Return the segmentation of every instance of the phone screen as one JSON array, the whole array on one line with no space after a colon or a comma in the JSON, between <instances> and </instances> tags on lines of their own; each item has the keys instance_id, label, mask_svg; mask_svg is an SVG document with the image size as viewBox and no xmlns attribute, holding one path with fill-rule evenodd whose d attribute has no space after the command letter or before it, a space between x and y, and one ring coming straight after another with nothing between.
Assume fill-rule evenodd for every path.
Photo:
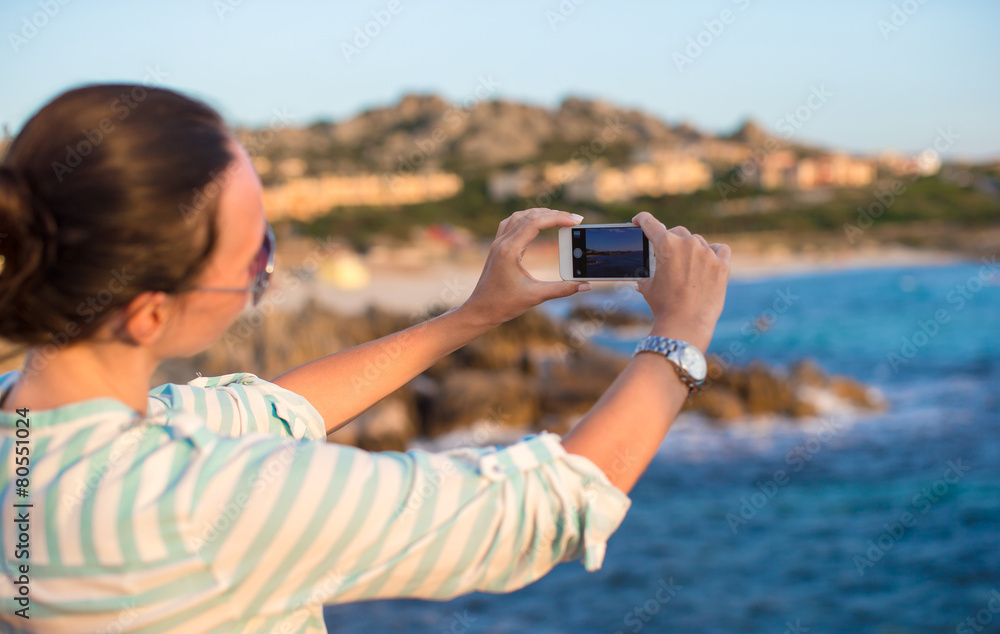
<instances>
[{"instance_id":1,"label":"phone screen","mask_svg":"<svg viewBox=\"0 0 1000 634\"><path fill-rule=\"evenodd\" d=\"M572 229L572 261L574 276L593 278L649 277L649 245L648 240L638 225L633 227L582 227Z\"/></svg>"}]
</instances>

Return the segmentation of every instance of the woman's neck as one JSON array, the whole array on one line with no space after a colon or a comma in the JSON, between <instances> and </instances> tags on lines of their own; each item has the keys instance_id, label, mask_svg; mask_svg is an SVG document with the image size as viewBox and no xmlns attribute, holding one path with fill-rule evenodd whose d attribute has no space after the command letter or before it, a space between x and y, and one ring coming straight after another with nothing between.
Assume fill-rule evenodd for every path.
<instances>
[{"instance_id":1,"label":"woman's neck","mask_svg":"<svg viewBox=\"0 0 1000 634\"><path fill-rule=\"evenodd\" d=\"M48 410L91 398L108 397L121 401L142 415L147 414L149 383L159 361L149 358L147 352L140 348L119 343L81 343L60 349L53 354L44 355L38 348L33 348L27 355L19 380L9 390L0 406L0 410L11 412L24 407L36 410Z\"/></svg>"}]
</instances>

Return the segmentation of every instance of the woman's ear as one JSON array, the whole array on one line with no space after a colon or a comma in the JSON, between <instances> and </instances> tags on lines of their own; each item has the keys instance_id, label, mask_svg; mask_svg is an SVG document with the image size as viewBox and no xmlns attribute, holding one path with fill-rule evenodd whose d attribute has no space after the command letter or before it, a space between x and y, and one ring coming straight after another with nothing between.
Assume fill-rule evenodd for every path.
<instances>
[{"instance_id":1,"label":"woman's ear","mask_svg":"<svg viewBox=\"0 0 1000 634\"><path fill-rule=\"evenodd\" d=\"M118 339L137 346L147 346L156 343L166 330L170 319L174 318L179 307L178 298L161 291L145 291L136 297L125 307L121 308L109 323L111 333Z\"/></svg>"}]
</instances>

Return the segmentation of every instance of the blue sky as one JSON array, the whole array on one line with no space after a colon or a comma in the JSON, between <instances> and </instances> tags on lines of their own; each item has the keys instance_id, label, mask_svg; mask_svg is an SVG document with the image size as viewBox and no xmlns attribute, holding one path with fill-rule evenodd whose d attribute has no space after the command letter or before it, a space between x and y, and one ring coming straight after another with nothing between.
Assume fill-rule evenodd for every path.
<instances>
[{"instance_id":1,"label":"blue sky","mask_svg":"<svg viewBox=\"0 0 1000 634\"><path fill-rule=\"evenodd\" d=\"M586 245L590 250L605 251L632 250L642 251L642 233L631 229L612 229L602 230L588 230L586 236Z\"/></svg>"},{"instance_id":2,"label":"blue sky","mask_svg":"<svg viewBox=\"0 0 1000 634\"><path fill-rule=\"evenodd\" d=\"M102 0L5 0L0 6L3 43L0 47L0 121L16 132L33 111L70 86L97 81L151 82L188 92L216 106L232 124L267 124L277 108L297 123L346 117L369 107L393 104L405 92L435 92L453 101L470 100L483 81L494 84L489 96L551 107L572 94L650 111L672 124L686 121L709 132L726 133L750 116L775 132L779 120L793 116L792 139L863 154L891 148L914 154L932 145L943 128L958 137L942 154L969 159L1000 155L1000 36L1000 2L989 0L840 0L833 2L778 0L627 1L571 0L483 2L384 0L333 3L305 0L150 0L141 2ZM345 56L344 48L365 28L376 35ZM25 20L44 25L32 32ZM817 89L828 97L808 99Z\"/></svg>"}]
</instances>

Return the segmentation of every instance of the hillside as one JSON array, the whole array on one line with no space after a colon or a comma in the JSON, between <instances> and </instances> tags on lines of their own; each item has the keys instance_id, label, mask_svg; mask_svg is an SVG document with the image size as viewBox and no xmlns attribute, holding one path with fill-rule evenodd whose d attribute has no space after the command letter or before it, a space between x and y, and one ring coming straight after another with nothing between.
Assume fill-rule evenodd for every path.
<instances>
[{"instance_id":1,"label":"hillside","mask_svg":"<svg viewBox=\"0 0 1000 634\"><path fill-rule=\"evenodd\" d=\"M361 171L389 172L434 169L447 169L467 176L487 169L545 161L565 161L594 144L594 151L613 164L624 163L631 149L650 146L668 148L713 137L684 122L674 127L650 114L631 109L621 108L604 101L568 97L555 110L503 100L481 101L465 106L448 102L435 95L409 94L390 106L373 108L339 122L317 122L305 128L276 128L273 141L260 148L259 154L275 161L296 157L307 161L307 174L330 172L350 173ZM767 135L757 123L748 121L732 135L733 140L759 142ZM258 130L242 130L244 141L250 145Z\"/></svg>"}]
</instances>

